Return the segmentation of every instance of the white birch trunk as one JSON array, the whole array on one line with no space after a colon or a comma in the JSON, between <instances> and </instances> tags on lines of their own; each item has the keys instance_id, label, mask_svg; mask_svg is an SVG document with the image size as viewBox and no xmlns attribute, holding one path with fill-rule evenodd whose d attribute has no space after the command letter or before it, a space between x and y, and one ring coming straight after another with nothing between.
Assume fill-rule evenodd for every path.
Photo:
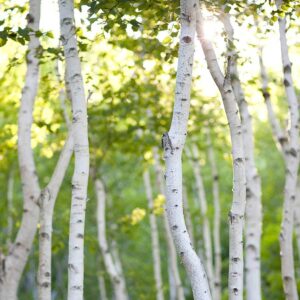
<instances>
[{"instance_id":1,"label":"white birch trunk","mask_svg":"<svg viewBox=\"0 0 300 300\"><path fill-rule=\"evenodd\" d=\"M299 300L295 276L293 245L293 232L295 203L296 197L297 176L299 164L299 121L298 102L293 84L292 75L291 63L289 59L287 42L286 37L286 18L279 18L279 27L281 50L281 57L283 69L285 91L289 109L290 127L288 132L282 130L281 126L274 113L270 99L270 94L268 88L268 81L261 54L260 57L261 75L262 79L263 94L267 106L269 119L272 126L273 134L281 148L281 151L284 159L286 172L284 195L284 199L280 237L281 270L284 290L286 300ZM280 0L275 2L280 9L282 1Z\"/></svg>"},{"instance_id":2,"label":"white birch trunk","mask_svg":"<svg viewBox=\"0 0 300 300\"><path fill-rule=\"evenodd\" d=\"M100 248L103 258L104 264L111 281L113 287L115 298L117 300L128 300L126 292L126 288L119 274L111 253L108 247L106 236L106 225L105 214L106 196L103 183L100 179L96 179L94 184L97 198L97 213L98 235L98 240Z\"/></svg>"},{"instance_id":3,"label":"white birch trunk","mask_svg":"<svg viewBox=\"0 0 300 300\"><path fill-rule=\"evenodd\" d=\"M248 300L261 300L261 285L260 262L261 222L262 224L261 195L261 189L260 178L256 168L254 156L254 146L252 126L252 120L241 84L239 78L237 63L237 53L234 46L234 33L229 14L223 13L221 17L228 38L231 43L228 55L232 56L232 63L231 74L233 91L239 108L242 124L242 132L245 158L246 180L246 224L245 228L246 240L245 262L246 278L246 292Z\"/></svg>"},{"instance_id":4,"label":"white birch trunk","mask_svg":"<svg viewBox=\"0 0 300 300\"><path fill-rule=\"evenodd\" d=\"M222 268L221 251L220 228L220 222L221 218L220 209L219 184L219 177L217 168L216 164L215 155L213 147L211 140L210 132L207 133L208 151L208 157L211 167L212 183L213 195L214 213L213 230L214 252L214 300L221 300L221 274Z\"/></svg>"},{"instance_id":5,"label":"white birch trunk","mask_svg":"<svg viewBox=\"0 0 300 300\"><path fill-rule=\"evenodd\" d=\"M204 251L204 262L212 295L214 295L214 288L213 277L214 279L213 269L212 250L211 233L209 221L207 213L207 200L201 172L200 163L199 158L200 160L198 149L194 143L191 148L191 154L189 150L186 151L190 160L190 163L192 167L195 179L196 189L197 193L197 197L200 209L200 214L202 219L202 223Z\"/></svg>"},{"instance_id":6,"label":"white birch trunk","mask_svg":"<svg viewBox=\"0 0 300 300\"><path fill-rule=\"evenodd\" d=\"M238 109L231 84L230 75L231 59L228 60L228 68L226 76L223 75L218 63L213 47L210 41L206 39L203 30L203 18L200 10L197 10L197 33L204 53L208 68L221 94L226 115L229 124L232 147L233 173L233 199L231 209L229 213L229 274L228 278L229 292L229 300L239 300L243 299L243 272L244 268L243 247L243 235L244 219L246 200L246 185L245 164L243 144L242 133L242 127Z\"/></svg>"},{"instance_id":7,"label":"white birch trunk","mask_svg":"<svg viewBox=\"0 0 300 300\"><path fill-rule=\"evenodd\" d=\"M298 251L298 259L300 259L300 182L298 177L296 192L295 213L294 212L295 229L296 239Z\"/></svg>"},{"instance_id":8,"label":"white birch trunk","mask_svg":"<svg viewBox=\"0 0 300 300\"><path fill-rule=\"evenodd\" d=\"M14 170L13 168L9 171L7 189L7 245L9 250L11 245L12 240L13 228L13 219L12 215L13 209L13 201L14 181Z\"/></svg>"},{"instance_id":9,"label":"white birch trunk","mask_svg":"<svg viewBox=\"0 0 300 300\"><path fill-rule=\"evenodd\" d=\"M195 12L197 4L195 0L180 0L180 12L181 26L176 83L175 100L171 125L169 132L163 135L163 142L166 164L166 195L167 201L166 205L168 221L176 248L181 258L190 280L192 288L193 294L195 300L206 300L211 299L209 287L206 274L202 264L191 244L191 241L186 226L183 213L182 194L182 153L186 138L190 104L190 97L192 77L192 69L194 57L194 43L196 16Z\"/></svg>"},{"instance_id":10,"label":"white birch trunk","mask_svg":"<svg viewBox=\"0 0 300 300\"><path fill-rule=\"evenodd\" d=\"M108 300L107 294L106 291L105 281L103 275L99 274L101 275L98 275L98 281L100 296L100 300Z\"/></svg>"},{"instance_id":11,"label":"white birch trunk","mask_svg":"<svg viewBox=\"0 0 300 300\"><path fill-rule=\"evenodd\" d=\"M190 209L188 200L188 196L187 192L186 187L183 183L183 204L184 214L186 222L187 229L193 246L195 243L194 233L192 219L190 211Z\"/></svg>"},{"instance_id":12,"label":"white birch trunk","mask_svg":"<svg viewBox=\"0 0 300 300\"><path fill-rule=\"evenodd\" d=\"M64 53L66 64L66 84L70 89L70 97L72 101L73 122L72 126L74 143L75 163L74 172L72 182L72 199L70 217L69 252L68 271L68 300L83 300L84 260L84 235L85 213L87 197L87 191L89 171L89 146L88 139L87 106L85 97L83 81L81 73L81 65L78 53L74 17L74 9L72 0L59 0L60 25L61 33L61 41L64 49Z\"/></svg>"},{"instance_id":13,"label":"white birch trunk","mask_svg":"<svg viewBox=\"0 0 300 300\"><path fill-rule=\"evenodd\" d=\"M146 192L148 203L150 223L151 235L151 242L153 259L154 273L155 282L156 290L156 300L164 300L163 290L163 286L161 272L161 264L160 253L159 238L156 219L155 215L153 211L153 198L151 185L149 172L146 169L143 174L144 184Z\"/></svg>"},{"instance_id":14,"label":"white birch trunk","mask_svg":"<svg viewBox=\"0 0 300 300\"><path fill-rule=\"evenodd\" d=\"M113 259L115 263L116 268L122 282L121 285L124 286L124 290L128 299L128 293L126 287L126 282L123 269L122 263L117 245L116 241L114 240L112 240L111 246Z\"/></svg>"},{"instance_id":15,"label":"white birch trunk","mask_svg":"<svg viewBox=\"0 0 300 300\"><path fill-rule=\"evenodd\" d=\"M29 14L27 15L28 27L31 30L26 62L27 62L27 68L25 78L25 84L22 93L21 102L19 112L18 137L18 147L19 165L22 183L23 201L23 212L21 224L15 241L11 248L9 253L5 260L5 269L3 273L5 276L0 281L0 299L13 300L17 300L17 290L22 273L26 264L36 231L39 214L39 209L38 202L40 191L31 145L31 127L33 120L32 113L38 85L39 75L39 60L36 55L40 45L38 37L35 36L35 31L39 30L40 12L40 0L30 0Z\"/></svg>"},{"instance_id":16,"label":"white birch trunk","mask_svg":"<svg viewBox=\"0 0 300 300\"><path fill-rule=\"evenodd\" d=\"M64 147L61 153L57 164L51 179L49 183L42 193L40 203L40 219L39 242L39 256L38 279L37 277L38 285L38 296L39 300L51 300L51 266L52 232L53 212L58 193L70 161L73 151L74 144L73 139L72 132L70 132Z\"/></svg>"},{"instance_id":17,"label":"white birch trunk","mask_svg":"<svg viewBox=\"0 0 300 300\"><path fill-rule=\"evenodd\" d=\"M169 275L172 274L172 278L168 282L174 282L175 288L175 299L179 300L183 300L185 299L183 287L179 272L177 260L176 251L174 243L172 239L172 235L170 230L166 213L164 212L163 216L164 220L164 224L165 230L168 249L168 253ZM156 182L160 193L165 196L165 188L163 178L163 171L160 164L159 159L158 150L159 149L155 148L153 149L154 165L156 176ZM171 297L171 290L170 292L170 299ZM170 290L172 285L170 284Z\"/></svg>"}]
</instances>

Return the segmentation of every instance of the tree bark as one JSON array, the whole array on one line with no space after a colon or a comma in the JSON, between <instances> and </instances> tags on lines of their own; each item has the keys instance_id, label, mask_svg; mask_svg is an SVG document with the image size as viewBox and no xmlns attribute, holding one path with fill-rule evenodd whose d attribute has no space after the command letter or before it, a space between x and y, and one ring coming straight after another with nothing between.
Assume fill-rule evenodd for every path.
<instances>
[{"instance_id":1,"label":"tree bark","mask_svg":"<svg viewBox=\"0 0 300 300\"><path fill-rule=\"evenodd\" d=\"M114 261L111 253L108 247L106 236L106 227L105 214L106 196L103 183L100 179L96 179L94 184L97 198L97 212L98 234L98 240L100 248L103 258L105 267L112 283L115 297L116 300L128 300L128 297L126 293L126 288L117 269L116 265Z\"/></svg>"},{"instance_id":2,"label":"tree bark","mask_svg":"<svg viewBox=\"0 0 300 300\"><path fill-rule=\"evenodd\" d=\"M172 235L170 230L166 213L164 212L163 216L164 220L164 224L167 243L168 249L168 253L169 275L172 274L171 280L173 280L175 287L175 299L179 300L183 300L185 299L183 287L179 272L177 260L176 251L174 243L172 239ZM156 182L160 193L165 196L166 195L164 183L163 178L163 171L160 164L159 159L158 150L159 149L155 148L153 149L154 165L156 176ZM172 285L170 283L170 290ZM171 295L171 290L170 293Z\"/></svg>"},{"instance_id":3,"label":"tree bark","mask_svg":"<svg viewBox=\"0 0 300 300\"><path fill-rule=\"evenodd\" d=\"M298 177L296 192L295 209L294 217L295 221L295 229L296 239L298 251L298 259L300 259L300 182Z\"/></svg>"},{"instance_id":4,"label":"tree bark","mask_svg":"<svg viewBox=\"0 0 300 300\"><path fill-rule=\"evenodd\" d=\"M98 282L100 294L100 300L108 300L108 299L106 291L105 281L103 275L99 274L101 275L98 275Z\"/></svg>"},{"instance_id":5,"label":"tree bark","mask_svg":"<svg viewBox=\"0 0 300 300\"><path fill-rule=\"evenodd\" d=\"M19 113L18 136L18 147L19 165L22 184L23 200L23 212L21 224L15 241L11 247L9 253L2 264L6 268L1 272L3 276L0 281L0 299L11 300L16 300L19 282L30 252L38 223L39 211L38 201L40 193L40 189L31 146L31 127L33 120L32 113L38 85L39 75L39 60L37 56L38 50L40 45L39 40L34 33L39 29L40 13L40 0L30 0L29 14L27 16L28 23L27 27L31 30L26 60L27 64L27 68L25 78L25 84L23 88Z\"/></svg>"},{"instance_id":6,"label":"tree bark","mask_svg":"<svg viewBox=\"0 0 300 300\"><path fill-rule=\"evenodd\" d=\"M234 44L234 32L231 24L230 17L227 13L222 13L221 18L230 43L228 54L232 57L231 80L233 90L240 112L242 124L242 131L245 159L246 181L246 224L245 228L246 240L245 266L246 274L246 288L247 300L260 300L261 298L260 250L262 217L261 200L261 181L256 168L254 156L254 146L252 126L252 120L241 84L239 78L237 63L237 53Z\"/></svg>"},{"instance_id":7,"label":"tree bark","mask_svg":"<svg viewBox=\"0 0 300 300\"><path fill-rule=\"evenodd\" d=\"M12 169L9 171L7 187L7 243L8 249L10 248L12 240L13 230L13 218L12 214L13 210L13 202L14 182L14 168L10 168Z\"/></svg>"},{"instance_id":8,"label":"tree bark","mask_svg":"<svg viewBox=\"0 0 300 300\"><path fill-rule=\"evenodd\" d=\"M268 81L261 54L260 60L263 94L267 107L270 122L272 126L273 134L281 148L285 164L286 173L284 192L284 198L281 227L280 238L281 270L284 290L286 300L299 300L295 276L293 245L293 233L296 193L297 178L299 163L299 121L298 102L295 91L292 78L292 66L289 58L287 41L286 36L286 17L278 19L281 50L281 60L282 60L285 92L289 108L290 127L288 131L282 130L279 122L274 113L270 99L270 94L268 88ZM276 4L279 10L282 3L282 0L277 0Z\"/></svg>"},{"instance_id":9,"label":"tree bark","mask_svg":"<svg viewBox=\"0 0 300 300\"><path fill-rule=\"evenodd\" d=\"M233 173L233 199L231 209L229 213L229 274L228 278L229 290L229 300L239 300L243 299L243 271L244 267L243 250L243 235L244 219L246 200L246 185L245 164L243 144L242 133L242 127L238 109L231 84L230 75L230 70L232 61L229 57L226 76L223 75L218 63L213 47L210 41L206 39L203 30L203 18L200 10L198 8L197 13L197 33L204 53L208 68L221 94L226 115L229 124L232 147Z\"/></svg>"},{"instance_id":10,"label":"tree bark","mask_svg":"<svg viewBox=\"0 0 300 300\"><path fill-rule=\"evenodd\" d=\"M161 264L160 253L159 238L156 219L155 215L153 211L153 198L150 177L148 170L145 170L143 174L144 183L148 202L149 214L150 221L151 237L152 252L153 258L154 274L156 290L156 300L164 300L163 290L163 286L161 272Z\"/></svg>"},{"instance_id":11,"label":"tree bark","mask_svg":"<svg viewBox=\"0 0 300 300\"><path fill-rule=\"evenodd\" d=\"M72 132L70 132L64 147L61 153L56 167L49 183L42 193L40 203L40 219L39 242L39 256L38 279L37 277L38 285L38 296L39 300L51 300L51 258L52 240L53 212L58 192L62 183L72 155L74 143L73 140Z\"/></svg>"},{"instance_id":12,"label":"tree bark","mask_svg":"<svg viewBox=\"0 0 300 300\"><path fill-rule=\"evenodd\" d=\"M163 135L162 142L165 154L166 168L166 196L167 200L166 204L168 221L176 248L182 260L184 266L190 279L194 297L197 300L206 300L211 298L209 287L206 274L201 262L191 244L191 241L186 226L183 213L182 194L182 153L186 138L190 104L190 96L192 76L192 70L194 54L194 41L196 17L195 11L197 3L193 0L181 0L180 5L180 12L181 26L176 83L175 100L171 125L169 132Z\"/></svg>"},{"instance_id":13,"label":"tree bark","mask_svg":"<svg viewBox=\"0 0 300 300\"><path fill-rule=\"evenodd\" d=\"M204 251L204 265L205 265L209 283L211 292L214 296L214 290L213 277L214 279L213 271L212 250L211 233L209 221L207 213L207 203L205 190L202 177L199 159L199 153L196 145L194 143L191 147L191 151L188 150L186 151L190 160L190 163L192 167L195 179L196 190L197 192L197 197L200 209L200 213L202 220L203 237Z\"/></svg>"},{"instance_id":14,"label":"tree bark","mask_svg":"<svg viewBox=\"0 0 300 300\"><path fill-rule=\"evenodd\" d=\"M221 276L222 266L221 251L220 228L220 222L221 218L220 211L219 183L219 176L216 163L214 150L211 139L210 132L208 132L207 135L208 153L208 157L210 164L211 168L213 196L214 214L213 236L214 246L214 300L221 300Z\"/></svg>"},{"instance_id":15,"label":"tree bark","mask_svg":"<svg viewBox=\"0 0 300 300\"><path fill-rule=\"evenodd\" d=\"M186 187L183 183L183 205L184 215L186 222L187 229L191 240L192 245L195 245L195 241L194 234L193 226L191 214L188 200L188 196L186 188Z\"/></svg>"},{"instance_id":16,"label":"tree bark","mask_svg":"<svg viewBox=\"0 0 300 300\"><path fill-rule=\"evenodd\" d=\"M74 17L74 9L72 0L59 0L60 25L61 33L61 41L63 45L66 64L66 84L70 89L70 97L72 101L73 123L73 136L74 142L75 164L72 182L72 199L70 217L69 252L68 271L68 300L83 300L84 260L84 235L85 213L87 197L87 191L89 171L89 150L88 135L87 112L87 106L85 97L83 81L81 73L81 65L78 53Z\"/></svg>"}]
</instances>

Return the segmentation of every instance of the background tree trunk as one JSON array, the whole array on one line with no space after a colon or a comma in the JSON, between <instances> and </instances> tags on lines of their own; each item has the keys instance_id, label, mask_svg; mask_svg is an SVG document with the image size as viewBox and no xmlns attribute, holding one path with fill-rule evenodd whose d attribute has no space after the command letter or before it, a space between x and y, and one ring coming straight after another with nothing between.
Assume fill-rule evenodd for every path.
<instances>
[{"instance_id":1,"label":"background tree trunk","mask_svg":"<svg viewBox=\"0 0 300 300\"><path fill-rule=\"evenodd\" d=\"M210 161L212 179L213 191L214 220L213 230L214 252L214 300L221 300L221 278L222 264L221 251L220 228L220 223L221 217L220 210L219 183L219 176L216 163L215 156L210 134L210 131L207 132L208 155L209 163Z\"/></svg>"},{"instance_id":2,"label":"background tree trunk","mask_svg":"<svg viewBox=\"0 0 300 300\"><path fill-rule=\"evenodd\" d=\"M104 264L111 281L113 287L115 298L117 300L128 300L128 297L126 293L126 288L124 285L124 281L122 280L112 256L112 255L108 247L106 236L106 227L105 212L105 208L106 196L103 183L100 179L96 179L94 184L97 198L97 212L98 234L98 240L100 248L103 258Z\"/></svg>"},{"instance_id":3,"label":"background tree trunk","mask_svg":"<svg viewBox=\"0 0 300 300\"><path fill-rule=\"evenodd\" d=\"M181 280L177 262L176 251L174 243L172 239L172 235L169 226L167 216L164 210L163 216L164 220L164 224L165 230L168 249L168 261L169 267L168 265L169 277L170 281L174 283L175 287L175 299L180 300L185 300L183 285ZM162 195L166 196L165 189L163 178L163 171L160 164L158 152L158 148L154 148L153 150L154 164L156 176L156 180L159 191ZM170 293L170 300L171 298L171 290ZM170 290L172 285L170 284Z\"/></svg>"},{"instance_id":4,"label":"background tree trunk","mask_svg":"<svg viewBox=\"0 0 300 300\"><path fill-rule=\"evenodd\" d=\"M157 226L156 217L153 210L154 209L153 204L153 198L151 185L150 176L148 170L145 170L143 174L145 188L148 202L149 214L150 221L151 239L152 250L153 260L154 272L156 291L156 300L164 300L163 290L163 286L161 272L161 264L160 253L159 238Z\"/></svg>"}]
</instances>

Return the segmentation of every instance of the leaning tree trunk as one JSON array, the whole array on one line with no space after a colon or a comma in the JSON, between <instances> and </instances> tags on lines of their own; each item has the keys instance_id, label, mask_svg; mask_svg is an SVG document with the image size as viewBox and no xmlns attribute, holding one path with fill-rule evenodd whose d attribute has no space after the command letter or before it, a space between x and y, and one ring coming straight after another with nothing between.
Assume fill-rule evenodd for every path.
<instances>
[{"instance_id":1,"label":"leaning tree trunk","mask_svg":"<svg viewBox=\"0 0 300 300\"><path fill-rule=\"evenodd\" d=\"M74 147L72 132L70 132L64 147L60 155L59 160L55 169L52 177L47 187L43 191L41 195L40 206L40 219L39 242L39 262L37 282L38 282L38 296L39 300L51 300L51 272L52 238L52 230L53 212L58 192L60 188L71 158L73 151L73 145Z\"/></svg>"},{"instance_id":2,"label":"leaning tree trunk","mask_svg":"<svg viewBox=\"0 0 300 300\"><path fill-rule=\"evenodd\" d=\"M70 217L69 252L68 271L68 300L83 300L84 260L84 235L85 213L87 197L87 191L89 171L89 151L88 134L87 111L87 106L85 97L83 81L81 73L81 65L78 53L74 17L74 9L72 0L59 0L60 25L61 31L61 41L63 45L66 64L66 85L70 90L70 96L72 103L73 122L72 126L74 143L75 163L74 172L72 182L72 199Z\"/></svg>"},{"instance_id":3,"label":"leaning tree trunk","mask_svg":"<svg viewBox=\"0 0 300 300\"><path fill-rule=\"evenodd\" d=\"M198 203L199 203L201 218L202 218L203 234L204 256L204 265L205 265L212 295L214 295L213 272L213 266L211 234L209 219L207 213L207 200L201 172L199 157L199 152L196 145L194 143L191 148L191 152L188 150L186 151L190 160L195 179Z\"/></svg>"},{"instance_id":4,"label":"leaning tree trunk","mask_svg":"<svg viewBox=\"0 0 300 300\"><path fill-rule=\"evenodd\" d=\"M152 252L153 258L154 272L156 291L156 300L163 300L164 298L163 292L163 288L161 272L161 264L160 253L159 238L156 219L153 209L154 209L153 202L153 198L150 177L149 173L146 169L143 174L144 183L148 202L149 214L150 222L151 238Z\"/></svg>"},{"instance_id":5,"label":"leaning tree trunk","mask_svg":"<svg viewBox=\"0 0 300 300\"><path fill-rule=\"evenodd\" d=\"M106 291L105 281L103 276L104 275L100 274L98 276L98 283L100 295L100 300L108 300L107 294Z\"/></svg>"},{"instance_id":6,"label":"leaning tree trunk","mask_svg":"<svg viewBox=\"0 0 300 300\"><path fill-rule=\"evenodd\" d=\"M166 205L168 221L170 226L174 242L190 280L194 297L197 300L206 300L211 299L209 287L206 274L202 264L191 244L191 241L186 226L183 213L182 194L182 153L186 138L190 104L190 96L192 77L192 71L194 52L194 41L196 17L195 11L197 4L195 0L180 0L180 12L181 26L176 83L175 100L172 120L169 132L164 134L162 140L165 155L166 167Z\"/></svg>"},{"instance_id":7,"label":"leaning tree trunk","mask_svg":"<svg viewBox=\"0 0 300 300\"><path fill-rule=\"evenodd\" d=\"M207 135L208 153L208 157L210 164L211 168L213 196L214 214L213 236L214 246L214 300L221 300L221 278L222 264L221 251L220 228L220 222L221 218L220 211L219 183L219 177L215 157L215 155L211 139L210 132L208 132Z\"/></svg>"},{"instance_id":8,"label":"leaning tree trunk","mask_svg":"<svg viewBox=\"0 0 300 300\"><path fill-rule=\"evenodd\" d=\"M124 281L122 280L112 256L112 255L108 247L106 236L106 225L105 214L106 196L103 183L100 179L96 179L94 184L97 198L97 213L98 235L98 240L100 248L103 258L104 264L111 281L113 287L115 298L117 300L128 300L128 297L126 293L126 288L124 285Z\"/></svg>"},{"instance_id":9,"label":"leaning tree trunk","mask_svg":"<svg viewBox=\"0 0 300 300\"><path fill-rule=\"evenodd\" d=\"M30 0L30 8L27 17L28 24L27 27L31 30L26 61L27 63L27 69L25 77L25 84L23 88L19 113L18 136L18 147L19 165L22 184L23 200L23 212L21 224L15 241L11 248L11 250L1 265L5 269L0 272L3 276L0 279L0 299L11 300L17 299L17 291L21 276L28 258L36 231L39 214L39 205L38 201L40 193L40 189L37 176L31 144L31 128L33 120L32 113L38 86L39 74L39 60L37 56L38 49L40 45L39 40L35 33L39 29L40 13L40 0Z\"/></svg>"},{"instance_id":10,"label":"leaning tree trunk","mask_svg":"<svg viewBox=\"0 0 300 300\"><path fill-rule=\"evenodd\" d=\"M164 212L163 214L165 231L168 249L168 263L169 265L168 269L170 277L174 282L175 288L175 298L178 300L183 300L185 299L183 287L181 280L179 271L177 261L176 251L174 243L172 239L172 235L169 227L166 213ZM165 188L163 180L163 172L159 161L158 148L153 148L154 165L157 185L160 193L165 196ZM171 289L171 283L169 288ZM171 290L170 292L171 295Z\"/></svg>"},{"instance_id":11,"label":"leaning tree trunk","mask_svg":"<svg viewBox=\"0 0 300 300\"><path fill-rule=\"evenodd\" d=\"M192 219L189 205L187 189L183 182L183 194L182 196L183 200L183 204L184 214L186 222L187 229L193 246L195 243L194 233Z\"/></svg>"},{"instance_id":12,"label":"leaning tree trunk","mask_svg":"<svg viewBox=\"0 0 300 300\"><path fill-rule=\"evenodd\" d=\"M281 128L280 124L273 110L270 98L270 93L268 89L268 81L261 55L260 62L262 82L262 90L268 111L269 120L272 126L273 134L281 148L285 164L286 172L284 194L284 199L280 237L281 269L284 291L286 300L298 300L298 294L295 276L293 245L293 236L294 214L296 194L297 177L299 164L299 121L298 102L293 84L292 75L291 63L289 59L288 49L286 37L286 18L279 18L279 27L281 50L281 55L283 70L285 91L289 109L290 126L289 130L285 131ZM279 10L283 1L279 0L276 3Z\"/></svg>"},{"instance_id":13,"label":"leaning tree trunk","mask_svg":"<svg viewBox=\"0 0 300 300\"><path fill-rule=\"evenodd\" d=\"M199 8L197 11L197 33L204 53L208 68L221 94L226 115L229 124L232 147L233 173L233 199L231 209L229 213L229 273L228 277L229 293L229 300L243 300L243 272L244 268L243 249L243 235L244 219L246 200L246 185L245 164L243 144L242 133L242 127L238 109L231 84L230 71L232 62L229 56L226 76L223 75L218 63L214 49L211 42L205 38L203 30L203 17Z\"/></svg>"},{"instance_id":14,"label":"leaning tree trunk","mask_svg":"<svg viewBox=\"0 0 300 300\"><path fill-rule=\"evenodd\" d=\"M260 250L261 236L262 213L261 206L261 185L259 176L256 168L254 156L254 146L251 116L248 107L242 87L239 78L237 63L237 53L234 46L234 33L229 14L223 13L221 17L228 39L230 42L228 53L232 58L232 63L231 74L233 91L239 108L242 124L242 132L245 158L246 180L246 226L245 230L246 238L245 264L246 276L246 292L248 300L260 300L261 298Z\"/></svg>"}]
</instances>

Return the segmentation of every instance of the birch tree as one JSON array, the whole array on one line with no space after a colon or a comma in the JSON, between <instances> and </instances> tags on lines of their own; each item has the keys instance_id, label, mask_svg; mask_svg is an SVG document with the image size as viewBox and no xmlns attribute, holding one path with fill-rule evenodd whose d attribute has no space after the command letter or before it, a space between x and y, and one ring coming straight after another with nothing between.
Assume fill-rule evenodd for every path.
<instances>
[{"instance_id":1,"label":"birch tree","mask_svg":"<svg viewBox=\"0 0 300 300\"><path fill-rule=\"evenodd\" d=\"M174 281L175 289L175 299L180 300L185 300L184 292L180 275L177 262L176 250L168 223L168 221L165 211L163 214L163 218L166 237L168 249L168 260L169 268L168 266L169 276ZM165 188L163 178L163 172L159 160L158 149L155 147L153 150L154 165L156 176L156 182L160 193L165 196ZM170 283L170 290L172 285Z\"/></svg>"},{"instance_id":2,"label":"birch tree","mask_svg":"<svg viewBox=\"0 0 300 300\"><path fill-rule=\"evenodd\" d=\"M193 0L181 0L180 5L180 14L181 30L180 34L175 96L175 100L171 125L169 132L163 135L162 141L166 163L166 172L165 176L166 182L166 196L167 200L166 205L168 221L172 234L175 245L191 282L194 299L199 300L211 299L209 287L206 274L202 264L191 244L191 241L186 226L183 213L182 194L182 153L186 138L190 104L190 96L194 50L194 40L196 20L195 10L197 3Z\"/></svg>"},{"instance_id":3,"label":"birch tree","mask_svg":"<svg viewBox=\"0 0 300 300\"><path fill-rule=\"evenodd\" d=\"M74 9L72 0L59 0L59 4L61 39L64 51L66 69L65 73L66 83L70 91L70 97L72 101L72 106L73 122L72 126L74 143L75 163L74 172L72 182L72 199L70 217L69 250L68 273L68 300L78 300L83 299L84 256L84 235L85 213L87 197L87 191L89 171L89 150L88 135L87 112L87 107L81 70L81 65L78 53L74 17Z\"/></svg>"},{"instance_id":4,"label":"birch tree","mask_svg":"<svg viewBox=\"0 0 300 300\"><path fill-rule=\"evenodd\" d=\"M164 300L163 290L163 286L161 272L161 264L160 253L159 238L156 218L153 209L154 209L153 202L153 198L150 178L149 171L145 170L143 174L144 183L148 202L149 214L150 221L151 239L151 243L153 259L154 273L155 282L156 290L156 300Z\"/></svg>"},{"instance_id":5,"label":"birch tree","mask_svg":"<svg viewBox=\"0 0 300 300\"><path fill-rule=\"evenodd\" d=\"M195 245L195 242L194 233L192 220L189 203L188 199L188 195L187 190L185 184L183 184L183 201L184 211L184 215L186 222L187 229L191 240L192 244Z\"/></svg>"},{"instance_id":6,"label":"birch tree","mask_svg":"<svg viewBox=\"0 0 300 300\"><path fill-rule=\"evenodd\" d=\"M224 76L220 68L214 49L210 40L205 37L203 28L204 20L200 8L197 11L197 26L196 26L198 38L201 44L204 53L208 68L214 81L218 88L222 98L226 115L229 125L232 148L233 172L233 199L231 208L229 214L229 272L228 276L229 296L229 300L238 300L243 298L243 271L244 267L243 248L243 236L244 218L246 199L246 185L245 164L243 144L242 133L242 127L239 112L231 84L231 80L230 76L231 72L232 58L228 58L226 75Z\"/></svg>"},{"instance_id":7,"label":"birch tree","mask_svg":"<svg viewBox=\"0 0 300 300\"><path fill-rule=\"evenodd\" d=\"M211 169L212 187L214 212L213 227L213 233L214 255L214 300L221 300L221 274L222 268L221 251L220 228L220 222L221 218L220 209L219 184L219 177L216 162L215 155L211 139L210 131L208 130L207 134L208 156L209 161Z\"/></svg>"},{"instance_id":8,"label":"birch tree","mask_svg":"<svg viewBox=\"0 0 300 300\"><path fill-rule=\"evenodd\" d=\"M254 154L254 146L252 124L252 118L249 112L248 106L239 77L237 63L238 55L235 46L234 33L229 14L223 12L220 17L229 41L228 55L232 57L231 77L231 81L234 95L237 102L240 113L242 125L242 131L245 159L246 181L246 219L245 234L246 236L245 247L246 292L248 300L260 300L261 298L260 250L262 214L261 209L261 187L260 178L256 168Z\"/></svg>"},{"instance_id":9,"label":"birch tree","mask_svg":"<svg viewBox=\"0 0 300 300\"><path fill-rule=\"evenodd\" d=\"M198 203L200 208L200 212L202 220L203 232L204 257L204 265L205 265L209 283L212 294L214 295L213 272L212 250L211 233L209 221L207 213L207 202L205 190L202 176L201 172L199 151L196 145L192 143L191 150L186 150L191 164L194 175L197 194Z\"/></svg>"},{"instance_id":10,"label":"birch tree","mask_svg":"<svg viewBox=\"0 0 300 300\"><path fill-rule=\"evenodd\" d=\"M291 63L289 57L286 35L286 17L278 19L281 50L281 57L283 68L283 83L285 88L285 92L289 110L289 129L283 130L275 114L272 106L270 92L268 88L268 78L263 64L262 55L260 55L260 61L262 84L262 90L268 112L268 116L272 127L273 134L281 148L285 164L286 171L284 193L283 212L281 225L280 240L281 268L282 277L285 296L286 300L298 300L298 295L295 276L293 246L293 235L294 215L297 179L299 160L299 121L298 102L293 84ZM275 1L279 9L283 1Z\"/></svg>"},{"instance_id":11,"label":"birch tree","mask_svg":"<svg viewBox=\"0 0 300 300\"><path fill-rule=\"evenodd\" d=\"M110 250L108 246L106 235L106 220L105 215L106 199L106 195L103 183L98 177L94 183L97 200L97 220L98 236L98 240L103 259L105 267L110 278L113 288L115 299L122 300L127 300L128 298L126 292L126 288L117 267Z\"/></svg>"}]
</instances>

